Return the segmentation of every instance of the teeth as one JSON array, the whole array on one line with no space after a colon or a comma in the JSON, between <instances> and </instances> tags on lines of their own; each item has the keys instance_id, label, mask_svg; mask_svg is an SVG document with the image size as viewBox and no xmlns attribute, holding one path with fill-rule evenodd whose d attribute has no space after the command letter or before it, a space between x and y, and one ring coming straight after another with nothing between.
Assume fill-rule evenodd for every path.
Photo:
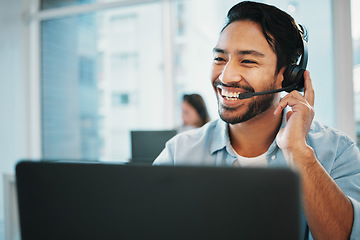
<instances>
[{"instance_id":1,"label":"teeth","mask_svg":"<svg viewBox=\"0 0 360 240\"><path fill-rule=\"evenodd\" d=\"M226 90L222 90L221 93L224 98L228 100L234 100L232 101L239 99L236 97L240 94L239 93L224 91Z\"/></svg>"}]
</instances>

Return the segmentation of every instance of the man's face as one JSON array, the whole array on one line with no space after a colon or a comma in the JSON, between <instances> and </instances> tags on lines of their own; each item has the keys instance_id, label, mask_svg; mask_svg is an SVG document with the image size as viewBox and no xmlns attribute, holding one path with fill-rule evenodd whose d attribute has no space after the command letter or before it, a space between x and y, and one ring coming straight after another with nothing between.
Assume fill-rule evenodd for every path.
<instances>
[{"instance_id":1,"label":"man's face","mask_svg":"<svg viewBox=\"0 0 360 240\"><path fill-rule=\"evenodd\" d=\"M227 26L220 35L219 39L213 53L214 57L211 80L218 100L218 109L220 117L225 121L231 124L241 123L250 119L266 111L278 101L278 94L264 95L242 100L237 99L238 93L251 92L257 92L280 88L283 77L283 69L279 74L275 74L276 70L277 58L274 52L264 36L261 28L258 24L251 21L236 21Z\"/></svg>"}]
</instances>

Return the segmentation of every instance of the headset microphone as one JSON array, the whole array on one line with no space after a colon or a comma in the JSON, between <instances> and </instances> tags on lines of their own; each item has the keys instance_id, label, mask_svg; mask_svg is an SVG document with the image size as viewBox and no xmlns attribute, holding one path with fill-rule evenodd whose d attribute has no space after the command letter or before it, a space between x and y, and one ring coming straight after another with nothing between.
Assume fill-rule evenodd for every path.
<instances>
[{"instance_id":1,"label":"headset microphone","mask_svg":"<svg viewBox=\"0 0 360 240\"><path fill-rule=\"evenodd\" d=\"M254 96L263 95L271 94L284 91L289 91L291 89L295 89L297 85L293 85L291 86L285 87L280 89L276 89L267 91L257 92L250 92L242 93L238 94L237 98L240 99L245 99L250 98Z\"/></svg>"},{"instance_id":2,"label":"headset microphone","mask_svg":"<svg viewBox=\"0 0 360 240\"><path fill-rule=\"evenodd\" d=\"M264 95L271 94L284 91L289 92L294 91L292 90L304 91L304 76L303 76L306 69L308 58L307 42L303 39L302 38L303 44L301 59L299 64L293 64L287 68L284 72L283 77L284 75L284 79L282 83L282 87L283 88L266 91L258 92L251 92L241 93L236 97L239 99L245 99L260 95Z\"/></svg>"}]
</instances>

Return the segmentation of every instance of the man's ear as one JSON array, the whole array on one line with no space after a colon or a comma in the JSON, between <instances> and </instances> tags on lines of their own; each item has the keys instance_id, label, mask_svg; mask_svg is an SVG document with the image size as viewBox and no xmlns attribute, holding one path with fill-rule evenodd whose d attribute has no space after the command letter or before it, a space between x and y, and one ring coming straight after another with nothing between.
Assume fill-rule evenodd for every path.
<instances>
[{"instance_id":1,"label":"man's ear","mask_svg":"<svg viewBox=\"0 0 360 240\"><path fill-rule=\"evenodd\" d=\"M276 81L276 85L278 88L282 88L282 83L284 80L284 75L283 75L286 69L285 65L284 67L282 67L276 77L277 78Z\"/></svg>"}]
</instances>

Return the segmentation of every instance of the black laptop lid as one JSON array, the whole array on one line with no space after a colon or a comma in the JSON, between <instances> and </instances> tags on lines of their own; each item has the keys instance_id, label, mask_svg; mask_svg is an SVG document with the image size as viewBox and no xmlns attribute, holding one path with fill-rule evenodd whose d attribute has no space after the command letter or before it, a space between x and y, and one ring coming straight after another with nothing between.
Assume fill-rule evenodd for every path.
<instances>
[{"instance_id":1,"label":"black laptop lid","mask_svg":"<svg viewBox=\"0 0 360 240\"><path fill-rule=\"evenodd\" d=\"M22 240L33 239L43 240L54 239L137 239L259 239L299 239L299 178L294 172L284 169L277 169L194 167L141 166L106 164L51 163L39 162L20 162L16 168L16 175Z\"/></svg>"}]
</instances>

